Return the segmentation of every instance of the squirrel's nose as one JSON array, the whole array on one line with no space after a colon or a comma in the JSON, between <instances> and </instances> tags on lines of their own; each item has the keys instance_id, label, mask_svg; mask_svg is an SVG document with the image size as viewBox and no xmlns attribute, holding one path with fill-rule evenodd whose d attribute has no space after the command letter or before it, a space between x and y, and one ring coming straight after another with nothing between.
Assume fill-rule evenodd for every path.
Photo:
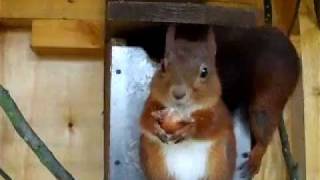
<instances>
[{"instance_id":1,"label":"squirrel's nose","mask_svg":"<svg viewBox=\"0 0 320 180\"><path fill-rule=\"evenodd\" d=\"M176 86L178 87L174 87L172 90L172 95L176 100L180 100L184 98L186 95L186 90L185 88L181 86Z\"/></svg>"}]
</instances>

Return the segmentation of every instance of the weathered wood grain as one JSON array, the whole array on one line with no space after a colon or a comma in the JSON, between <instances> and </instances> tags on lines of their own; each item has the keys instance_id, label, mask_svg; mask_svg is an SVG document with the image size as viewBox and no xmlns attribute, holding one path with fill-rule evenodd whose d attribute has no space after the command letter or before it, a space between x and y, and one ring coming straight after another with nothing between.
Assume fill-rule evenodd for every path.
<instances>
[{"instance_id":1,"label":"weathered wood grain","mask_svg":"<svg viewBox=\"0 0 320 180\"><path fill-rule=\"evenodd\" d=\"M320 105L319 107L320 101L320 63L319 59L320 55L319 47L320 41L320 32L319 28L317 24L316 16L314 10L314 0L303 0L301 6L299 17L300 28L301 38L300 37L301 45L301 49L303 73L302 75L304 98L304 117L305 133L306 167L306 180L312 180L319 179L320 175L320 130Z\"/></svg>"},{"instance_id":2,"label":"weathered wood grain","mask_svg":"<svg viewBox=\"0 0 320 180\"><path fill-rule=\"evenodd\" d=\"M189 3L158 2L120 2L110 1L108 9L109 21L121 21L126 22L130 21L135 22L135 21L150 22L160 22L183 23L206 24L211 24L232 26L247 27L252 27L256 26L257 22L257 13L255 9L234 8L230 7L226 7L215 5L205 5Z\"/></svg>"},{"instance_id":3,"label":"weathered wood grain","mask_svg":"<svg viewBox=\"0 0 320 180\"><path fill-rule=\"evenodd\" d=\"M94 58L83 56L66 56L62 55L48 56L39 56L33 52L30 46L30 33L28 29L11 29L5 32L1 28L0 39L0 83L8 89L28 121L34 130L44 141L56 156L59 161L73 174L75 178L80 180L97 179L102 179L104 170L103 165L103 66L102 56L98 58ZM2 111L0 111L0 162L1 166L13 179L22 180L29 180L40 179L51 180L55 179L42 165L23 141L17 135L15 131L9 123Z\"/></svg>"},{"instance_id":4,"label":"weathered wood grain","mask_svg":"<svg viewBox=\"0 0 320 180\"><path fill-rule=\"evenodd\" d=\"M38 52L43 53L50 50L58 53L65 52L70 52L77 53L81 52L82 54L87 53L92 53L101 54L104 44L103 38L104 34L103 22L99 21L72 20L33 20L32 25L31 44L32 48Z\"/></svg>"},{"instance_id":5,"label":"weathered wood grain","mask_svg":"<svg viewBox=\"0 0 320 180\"><path fill-rule=\"evenodd\" d=\"M104 19L105 4L105 0L26 0L0 0L0 18L9 19L69 19L96 20L100 20Z\"/></svg>"}]
</instances>

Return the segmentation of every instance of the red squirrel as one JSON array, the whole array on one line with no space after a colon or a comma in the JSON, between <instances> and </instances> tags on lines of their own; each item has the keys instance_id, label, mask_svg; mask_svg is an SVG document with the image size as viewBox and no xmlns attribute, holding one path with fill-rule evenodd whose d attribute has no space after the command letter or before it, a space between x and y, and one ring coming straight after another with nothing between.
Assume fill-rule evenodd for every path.
<instances>
[{"instance_id":1,"label":"red squirrel","mask_svg":"<svg viewBox=\"0 0 320 180\"><path fill-rule=\"evenodd\" d=\"M281 119L284 108L297 83L301 67L299 58L294 47L288 38L277 28L264 26L252 28L245 28L213 26L217 48L216 61L217 72L222 86L222 98L228 109L232 112L239 108L246 110L253 140L252 151L250 152L248 161L242 166L243 173L243 177L251 177L259 172L261 161L264 154ZM144 48L150 57L157 60L162 58L165 51L165 42L166 26L159 26L133 32L127 33L127 39L128 45L140 46ZM206 25L177 25L176 36L181 36L185 39L195 39L205 33L201 30L209 27Z\"/></svg>"},{"instance_id":2,"label":"red squirrel","mask_svg":"<svg viewBox=\"0 0 320 180\"><path fill-rule=\"evenodd\" d=\"M176 38L175 33L175 25L170 26L166 35L166 47L165 56L161 63L161 67L155 74L151 82L150 93L144 107L140 122L142 134L140 145L140 151L141 163L147 179L154 180L196 180L200 179L217 180L232 180L234 172L236 156L235 139L233 129L232 117L221 99L221 87L215 66L216 60L215 55L216 47L214 34L210 28L206 34L206 38L200 41L193 42L182 39Z\"/></svg>"},{"instance_id":3,"label":"red squirrel","mask_svg":"<svg viewBox=\"0 0 320 180\"><path fill-rule=\"evenodd\" d=\"M300 71L300 60L294 47L290 41L281 31L276 28L270 27L263 27L246 29L215 27L215 31L218 43L217 63L218 73L222 84L223 100L231 111L238 107L242 106L247 110L248 118L253 139L252 151L250 152L248 161L242 166L243 172L242 177L251 177L258 173L261 163L262 158L282 117L283 111L288 99L295 89L298 79Z\"/></svg>"}]
</instances>

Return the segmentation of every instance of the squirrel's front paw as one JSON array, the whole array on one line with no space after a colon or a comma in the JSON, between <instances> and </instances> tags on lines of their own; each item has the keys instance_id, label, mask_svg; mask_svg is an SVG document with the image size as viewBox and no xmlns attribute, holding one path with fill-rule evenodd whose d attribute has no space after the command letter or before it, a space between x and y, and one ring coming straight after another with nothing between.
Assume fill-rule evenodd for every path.
<instances>
[{"instance_id":1,"label":"squirrel's front paw","mask_svg":"<svg viewBox=\"0 0 320 180\"><path fill-rule=\"evenodd\" d=\"M165 132L166 131L162 129L158 123L156 123L155 126L155 134L159 139L160 141L167 144L168 143L170 138L171 138L171 136Z\"/></svg>"},{"instance_id":2,"label":"squirrel's front paw","mask_svg":"<svg viewBox=\"0 0 320 180\"><path fill-rule=\"evenodd\" d=\"M175 144L179 143L188 138L192 136L195 131L195 128L194 123L191 123L184 126L184 127L178 130L170 137L170 141L174 142Z\"/></svg>"},{"instance_id":3,"label":"squirrel's front paw","mask_svg":"<svg viewBox=\"0 0 320 180\"><path fill-rule=\"evenodd\" d=\"M168 117L171 112L169 109L165 109L163 110L155 111L151 113L151 115L156 121L160 123L162 122Z\"/></svg>"},{"instance_id":4,"label":"squirrel's front paw","mask_svg":"<svg viewBox=\"0 0 320 180\"><path fill-rule=\"evenodd\" d=\"M261 162L261 158L255 156L254 151L249 155L249 159L241 165L239 169L242 171L241 176L241 177L246 179L250 179L256 174L259 172Z\"/></svg>"},{"instance_id":5,"label":"squirrel's front paw","mask_svg":"<svg viewBox=\"0 0 320 180\"><path fill-rule=\"evenodd\" d=\"M194 119L190 117L185 118L181 116L181 114L177 112L172 109L166 109L164 110L156 111L151 114L156 121L155 127L156 131L156 136L164 143L172 142L174 143L178 143L189 137L193 134L195 130Z\"/></svg>"}]
</instances>

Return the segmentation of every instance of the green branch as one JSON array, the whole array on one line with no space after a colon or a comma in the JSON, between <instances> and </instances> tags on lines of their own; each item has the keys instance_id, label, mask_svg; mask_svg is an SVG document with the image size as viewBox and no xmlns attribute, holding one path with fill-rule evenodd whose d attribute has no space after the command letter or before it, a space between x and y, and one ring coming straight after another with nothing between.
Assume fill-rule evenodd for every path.
<instances>
[{"instance_id":1,"label":"green branch","mask_svg":"<svg viewBox=\"0 0 320 180\"><path fill-rule=\"evenodd\" d=\"M12 180L10 176L1 168L0 169L0 176L3 177L4 180Z\"/></svg>"},{"instance_id":2,"label":"green branch","mask_svg":"<svg viewBox=\"0 0 320 180\"><path fill-rule=\"evenodd\" d=\"M70 173L66 170L64 168L58 161L40 138L36 134L32 129L25 119L21 112L13 100L10 96L7 90L0 85L0 105L8 117L8 118L19 135L28 145L33 151L37 156L43 165L47 167L47 168L57 179L62 180L72 180L74 179Z\"/></svg>"},{"instance_id":3,"label":"green branch","mask_svg":"<svg viewBox=\"0 0 320 180\"><path fill-rule=\"evenodd\" d=\"M282 151L285 161L290 180L299 180L299 172L298 165L294 159L290 149L290 146L284 120L283 117L282 117L280 121L279 130L280 138L282 146Z\"/></svg>"}]
</instances>

